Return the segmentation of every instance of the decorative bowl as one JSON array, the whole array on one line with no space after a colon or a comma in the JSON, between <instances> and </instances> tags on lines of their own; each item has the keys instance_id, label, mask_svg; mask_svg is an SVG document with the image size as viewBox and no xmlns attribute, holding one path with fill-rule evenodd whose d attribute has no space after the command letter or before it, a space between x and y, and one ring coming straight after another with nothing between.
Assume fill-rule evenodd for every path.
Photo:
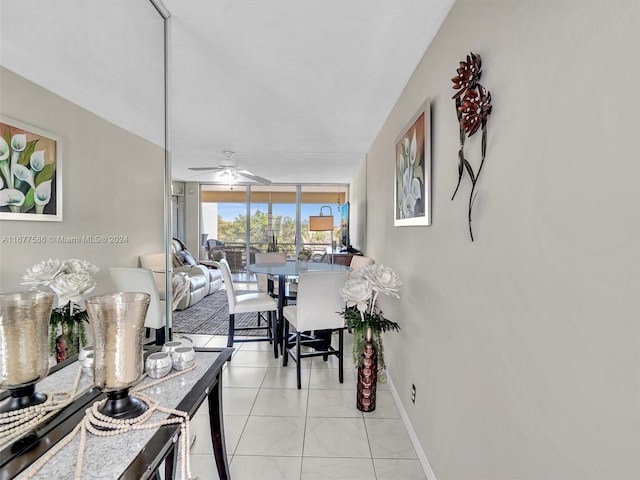
<instances>
[{"instance_id":1,"label":"decorative bowl","mask_svg":"<svg viewBox=\"0 0 640 480\"><path fill-rule=\"evenodd\" d=\"M172 352L171 357L173 363L173 367L177 370L184 370L191 367L195 362L195 350L191 347L187 347L183 346L177 348Z\"/></svg>"},{"instance_id":2,"label":"decorative bowl","mask_svg":"<svg viewBox=\"0 0 640 480\"><path fill-rule=\"evenodd\" d=\"M145 363L145 370L148 376L152 378L161 378L168 374L172 368L172 358L168 352L157 352L149 355Z\"/></svg>"},{"instance_id":3,"label":"decorative bowl","mask_svg":"<svg viewBox=\"0 0 640 480\"><path fill-rule=\"evenodd\" d=\"M162 352L166 352L170 354L171 356L172 352L176 350L176 348L182 347L184 345L179 341L169 341L164 344L161 348Z\"/></svg>"}]
</instances>

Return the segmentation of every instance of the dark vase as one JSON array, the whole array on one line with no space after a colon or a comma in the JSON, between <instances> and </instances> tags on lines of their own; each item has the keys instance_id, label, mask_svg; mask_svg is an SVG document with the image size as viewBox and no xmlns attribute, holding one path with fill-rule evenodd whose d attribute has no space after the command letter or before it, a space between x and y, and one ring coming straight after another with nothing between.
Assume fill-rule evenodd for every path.
<instances>
[{"instance_id":1,"label":"dark vase","mask_svg":"<svg viewBox=\"0 0 640 480\"><path fill-rule=\"evenodd\" d=\"M375 410L376 404L376 394L378 371L377 358L377 354L374 343L372 342L373 334L371 328L367 328L365 335L366 342L362 354L362 365L358 367L357 382L357 409L364 412L370 412Z\"/></svg>"}]
</instances>

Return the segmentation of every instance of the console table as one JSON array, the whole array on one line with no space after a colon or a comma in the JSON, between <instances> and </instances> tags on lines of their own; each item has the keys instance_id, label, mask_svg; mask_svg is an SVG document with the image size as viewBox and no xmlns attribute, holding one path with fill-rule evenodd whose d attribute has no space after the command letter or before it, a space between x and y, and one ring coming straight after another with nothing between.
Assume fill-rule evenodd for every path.
<instances>
[{"instance_id":1,"label":"console table","mask_svg":"<svg viewBox=\"0 0 640 480\"><path fill-rule=\"evenodd\" d=\"M164 479L174 479L177 466L180 429L179 425L170 425L153 429L132 431L121 435L109 437L98 437L88 434L84 456L83 478L142 480L156 477L159 467L165 462ZM159 401L162 406L184 411L192 418L204 400L208 399L210 430L218 474L221 480L230 479L226 452L223 422L221 374L222 368L231 355L233 348L218 349L196 348L196 368L191 371L144 391L147 396ZM76 400L52 421L53 426L40 426L31 433L3 449L0 458L0 480L26 477L26 469L75 428L84 416L84 410L105 396L93 388ZM79 444L79 435L61 450L34 475L33 479L52 480L73 479ZM55 375L74 375L78 367L77 362L72 361L39 383L37 389L42 392L50 391L45 381L55 381ZM163 418L156 412L150 419L155 421ZM155 379L145 378L140 386ZM148 351L158 351L157 347Z\"/></svg>"},{"instance_id":2,"label":"console table","mask_svg":"<svg viewBox=\"0 0 640 480\"><path fill-rule=\"evenodd\" d=\"M334 253L333 256L333 263L339 265L350 266L351 260L353 256L353 254L349 253ZM327 263L331 261L331 256L327 255L326 259Z\"/></svg>"}]
</instances>

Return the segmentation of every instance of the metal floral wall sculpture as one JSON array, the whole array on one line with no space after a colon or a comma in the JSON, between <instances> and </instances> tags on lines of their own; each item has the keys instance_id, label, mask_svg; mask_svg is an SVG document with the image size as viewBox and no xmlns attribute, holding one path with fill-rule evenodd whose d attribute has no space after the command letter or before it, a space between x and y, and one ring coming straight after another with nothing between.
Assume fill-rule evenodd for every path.
<instances>
[{"instance_id":1,"label":"metal floral wall sculpture","mask_svg":"<svg viewBox=\"0 0 640 480\"><path fill-rule=\"evenodd\" d=\"M455 103L460 132L460 146L458 154L458 172L459 176L457 185L452 197L453 201L460 186L465 170L472 181L472 186L469 198L468 213L469 231L472 242L474 239L472 225L472 210L477 195L476 186L485 161L487 140L487 119L492 110L491 95L479 81L482 71L481 59L480 55L470 52L465 61L461 61L456 76L452 78L453 88L458 90L452 98L455 99ZM482 132L481 151L481 161L476 173L473 168L464 155L465 139L475 134L481 128Z\"/></svg>"}]
</instances>

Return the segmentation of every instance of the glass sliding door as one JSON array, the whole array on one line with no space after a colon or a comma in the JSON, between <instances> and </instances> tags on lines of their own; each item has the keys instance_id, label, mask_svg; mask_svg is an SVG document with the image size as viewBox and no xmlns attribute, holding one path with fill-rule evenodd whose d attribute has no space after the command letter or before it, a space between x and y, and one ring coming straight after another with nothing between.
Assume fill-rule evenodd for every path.
<instances>
[{"instance_id":1,"label":"glass sliding door","mask_svg":"<svg viewBox=\"0 0 640 480\"><path fill-rule=\"evenodd\" d=\"M213 260L225 256L234 272L242 272L247 263L253 263L255 252L283 252L291 259L296 259L302 247L316 254L313 260L325 260L324 255L340 245L340 208L347 200L348 186L304 185L234 186L202 184L201 189L201 232L209 241L204 255ZM333 228L325 231L311 231L309 220L311 216L319 216L321 209L324 216L333 215Z\"/></svg>"},{"instance_id":2,"label":"glass sliding door","mask_svg":"<svg viewBox=\"0 0 640 480\"><path fill-rule=\"evenodd\" d=\"M319 255L324 256L332 251L336 251L340 243L340 213L341 207L347 200L347 187L331 186L301 186L301 248L310 249L316 260ZM322 215L326 216L333 215L333 230L314 230L309 218Z\"/></svg>"},{"instance_id":3,"label":"glass sliding door","mask_svg":"<svg viewBox=\"0 0 640 480\"><path fill-rule=\"evenodd\" d=\"M207 255L209 259L216 260L223 257L227 259L232 271L237 272L244 270L247 241L247 186L236 186L232 187L219 185L201 185L201 234L206 235L207 241Z\"/></svg>"},{"instance_id":4,"label":"glass sliding door","mask_svg":"<svg viewBox=\"0 0 640 480\"><path fill-rule=\"evenodd\" d=\"M285 252L288 258L295 258L296 254L296 186L256 186L251 188L250 197L251 201L250 208L251 213L250 228L250 254L257 251L266 252Z\"/></svg>"}]
</instances>

